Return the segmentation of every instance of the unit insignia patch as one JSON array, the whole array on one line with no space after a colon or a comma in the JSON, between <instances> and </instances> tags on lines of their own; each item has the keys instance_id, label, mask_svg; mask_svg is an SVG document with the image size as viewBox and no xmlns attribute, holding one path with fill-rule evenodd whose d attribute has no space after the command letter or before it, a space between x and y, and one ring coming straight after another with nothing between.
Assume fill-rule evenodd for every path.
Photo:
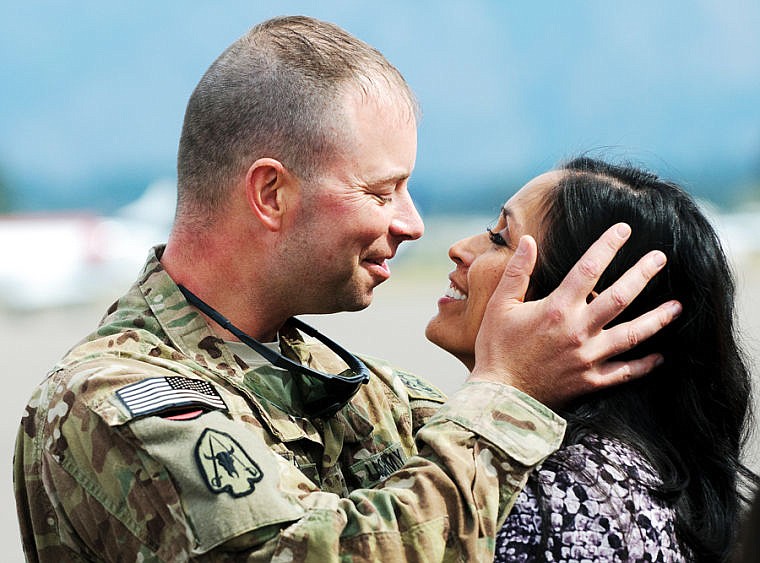
<instances>
[{"instance_id":1,"label":"unit insignia patch","mask_svg":"<svg viewBox=\"0 0 760 563\"><path fill-rule=\"evenodd\" d=\"M208 487L215 494L227 493L234 497L246 496L254 491L255 484L262 479L263 473L260 468L233 437L223 432L206 428L195 446L195 455L198 468Z\"/></svg>"}]
</instances>

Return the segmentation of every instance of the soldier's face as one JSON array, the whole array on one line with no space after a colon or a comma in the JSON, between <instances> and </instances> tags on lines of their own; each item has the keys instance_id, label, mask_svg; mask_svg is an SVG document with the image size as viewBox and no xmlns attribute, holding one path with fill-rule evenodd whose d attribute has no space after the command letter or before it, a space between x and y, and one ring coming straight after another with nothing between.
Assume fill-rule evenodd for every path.
<instances>
[{"instance_id":1,"label":"soldier's face","mask_svg":"<svg viewBox=\"0 0 760 563\"><path fill-rule=\"evenodd\" d=\"M389 261L395 254L402 241L418 239L423 233L423 224L408 192L408 182L415 163L417 138L416 121L407 108L393 99L379 99L355 94L347 96L347 129L344 145L324 168L323 172L314 184L304 188L302 208L297 222L299 231L299 264L308 268L302 288L308 313L321 313L362 309L370 304L374 288L390 277Z\"/></svg>"},{"instance_id":2,"label":"soldier's face","mask_svg":"<svg viewBox=\"0 0 760 563\"><path fill-rule=\"evenodd\" d=\"M449 277L451 283L446 293L438 302L438 314L431 319L426 329L426 337L432 342L454 355L470 369L474 366L474 354L475 340L487 306L509 260L512 256L522 235L528 234L538 238L542 215L541 207L549 189L555 185L561 176L560 172L549 172L531 180L505 204L496 224L489 231L461 240L450 247L449 255L456 267Z\"/></svg>"}]
</instances>

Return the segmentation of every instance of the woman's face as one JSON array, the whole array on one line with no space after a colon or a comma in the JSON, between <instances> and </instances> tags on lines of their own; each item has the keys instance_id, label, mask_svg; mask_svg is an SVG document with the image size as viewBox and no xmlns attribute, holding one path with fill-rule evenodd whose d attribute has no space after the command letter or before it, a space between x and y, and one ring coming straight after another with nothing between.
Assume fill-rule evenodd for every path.
<instances>
[{"instance_id":1,"label":"woman's face","mask_svg":"<svg viewBox=\"0 0 760 563\"><path fill-rule=\"evenodd\" d=\"M457 267L449 276L451 283L445 294L438 302L438 314L431 319L426 329L426 337L432 342L455 356L471 370L474 365L474 351L475 341L487 304L500 279L506 265L514 253L521 236L528 234L538 239L542 205L548 192L562 177L562 172L552 171L541 175L530 181L505 204L495 226L489 231L466 238L451 246L448 254Z\"/></svg>"}]
</instances>

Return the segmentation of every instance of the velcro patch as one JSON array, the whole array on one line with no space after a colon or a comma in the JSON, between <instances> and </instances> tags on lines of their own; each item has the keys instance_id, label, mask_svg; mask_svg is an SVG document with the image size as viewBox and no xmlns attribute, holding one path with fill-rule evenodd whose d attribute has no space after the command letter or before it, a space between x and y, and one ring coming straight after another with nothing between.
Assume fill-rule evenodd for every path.
<instances>
[{"instance_id":1,"label":"velcro patch","mask_svg":"<svg viewBox=\"0 0 760 563\"><path fill-rule=\"evenodd\" d=\"M150 378L128 385L115 392L133 416L142 416L179 408L194 407L216 410L228 410L226 405L214 386L207 381L176 376Z\"/></svg>"},{"instance_id":2,"label":"velcro patch","mask_svg":"<svg viewBox=\"0 0 760 563\"><path fill-rule=\"evenodd\" d=\"M446 402L446 396L431 384L426 381L406 372L397 369L397 374L403 382L411 399L416 399L429 400L437 402Z\"/></svg>"},{"instance_id":3,"label":"velcro patch","mask_svg":"<svg viewBox=\"0 0 760 563\"><path fill-rule=\"evenodd\" d=\"M259 466L233 437L224 432L207 428L202 434L195 447L195 455L199 470L206 484L211 492L218 494L225 492L236 498L242 497L252 493L257 482L261 481L263 473Z\"/></svg>"},{"instance_id":4,"label":"velcro patch","mask_svg":"<svg viewBox=\"0 0 760 563\"><path fill-rule=\"evenodd\" d=\"M403 451L400 444L393 444L383 451L367 458L359 461L350 466L349 470L357 481L360 488L370 488L396 471L402 468L406 460L406 456Z\"/></svg>"}]
</instances>

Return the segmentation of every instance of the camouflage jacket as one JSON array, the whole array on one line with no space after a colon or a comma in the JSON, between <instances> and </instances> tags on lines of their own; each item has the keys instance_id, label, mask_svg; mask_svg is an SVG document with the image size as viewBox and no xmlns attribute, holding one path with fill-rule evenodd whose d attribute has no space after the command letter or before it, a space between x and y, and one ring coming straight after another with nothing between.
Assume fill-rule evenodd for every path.
<instances>
[{"instance_id":1,"label":"camouflage jacket","mask_svg":"<svg viewBox=\"0 0 760 563\"><path fill-rule=\"evenodd\" d=\"M97 330L68 353L33 393L18 433L14 463L15 491L25 553L30 561L400 561L491 561L495 536L531 468L560 445L565 422L534 400L506 385L470 382L447 400L424 380L366 357L373 378L341 410L327 420L304 418L298 411L299 383L287 372L264 363L253 368L212 333L202 316L186 301L153 252L134 288L110 308ZM291 332L281 336L282 352L321 370L340 369L332 352Z\"/></svg>"}]
</instances>

